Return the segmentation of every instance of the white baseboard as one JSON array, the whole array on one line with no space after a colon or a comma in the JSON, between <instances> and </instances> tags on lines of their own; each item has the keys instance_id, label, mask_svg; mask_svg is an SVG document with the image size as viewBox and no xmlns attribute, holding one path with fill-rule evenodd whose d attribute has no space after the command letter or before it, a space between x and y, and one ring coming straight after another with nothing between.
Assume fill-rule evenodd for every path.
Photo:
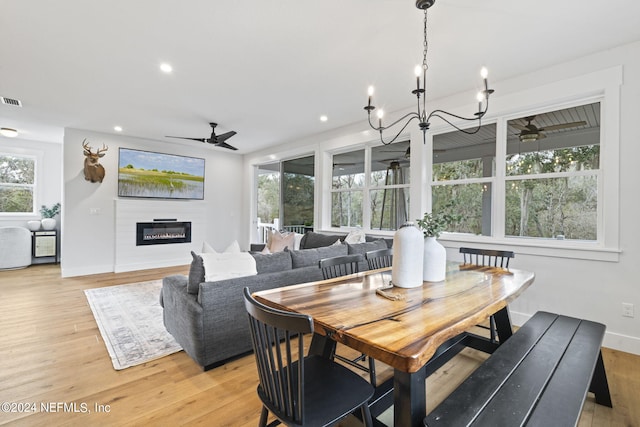
<instances>
[{"instance_id":1,"label":"white baseboard","mask_svg":"<svg viewBox=\"0 0 640 427\"><path fill-rule=\"evenodd\" d=\"M113 272L113 264L105 265L95 265L93 264L90 266L78 268L65 268L63 263L61 266L61 277L65 278L70 277L82 276Z\"/></svg>"},{"instance_id":2,"label":"white baseboard","mask_svg":"<svg viewBox=\"0 0 640 427\"><path fill-rule=\"evenodd\" d=\"M171 267L175 266L188 265L190 262L190 260L183 257L182 258L148 261L149 262L122 263L114 267L113 271L117 273L158 268Z\"/></svg>"}]
</instances>

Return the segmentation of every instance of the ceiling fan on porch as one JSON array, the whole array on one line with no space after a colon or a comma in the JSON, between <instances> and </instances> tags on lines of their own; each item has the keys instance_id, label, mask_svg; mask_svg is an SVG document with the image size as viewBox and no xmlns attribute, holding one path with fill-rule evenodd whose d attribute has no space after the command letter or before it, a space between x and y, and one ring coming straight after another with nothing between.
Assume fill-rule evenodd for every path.
<instances>
[{"instance_id":1,"label":"ceiling fan on porch","mask_svg":"<svg viewBox=\"0 0 640 427\"><path fill-rule=\"evenodd\" d=\"M517 135L521 142L532 142L546 137L545 131L552 131L582 126L588 124L584 121L572 122L542 127L538 127L532 123L536 116L525 117L524 119L527 123L524 125L515 122L511 122L508 124L521 131Z\"/></svg>"},{"instance_id":2,"label":"ceiling fan on porch","mask_svg":"<svg viewBox=\"0 0 640 427\"><path fill-rule=\"evenodd\" d=\"M237 148L230 145L224 141L237 134L233 131L228 132L218 135L215 134L215 130L217 123L213 123L209 123L212 129L211 134L209 138L194 138L174 136L167 136L165 137L191 140L198 141L205 143L209 143L217 147L225 148L233 150L237 150Z\"/></svg>"}]
</instances>

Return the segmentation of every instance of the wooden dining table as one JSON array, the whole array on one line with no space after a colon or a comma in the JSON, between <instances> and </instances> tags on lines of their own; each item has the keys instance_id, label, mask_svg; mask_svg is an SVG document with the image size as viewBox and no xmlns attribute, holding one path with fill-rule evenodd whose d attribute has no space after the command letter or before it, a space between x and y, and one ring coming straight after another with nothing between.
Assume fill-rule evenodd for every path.
<instances>
[{"instance_id":1,"label":"wooden dining table","mask_svg":"<svg viewBox=\"0 0 640 427\"><path fill-rule=\"evenodd\" d=\"M334 279L301 284L257 292L254 297L268 306L313 316L314 332L309 352L331 357L337 343L341 343L394 368L393 378L378 386L370 404L374 417L394 404L394 427L421 426L426 413L426 377L465 347L471 347L490 353L500 344L468 331L493 314L496 323L499 342L504 342L512 333L507 304L525 291L535 278L534 273L520 270L485 267L448 262L446 278L440 282L424 282L422 286L411 288L390 287L391 269L372 270Z\"/></svg>"}]
</instances>

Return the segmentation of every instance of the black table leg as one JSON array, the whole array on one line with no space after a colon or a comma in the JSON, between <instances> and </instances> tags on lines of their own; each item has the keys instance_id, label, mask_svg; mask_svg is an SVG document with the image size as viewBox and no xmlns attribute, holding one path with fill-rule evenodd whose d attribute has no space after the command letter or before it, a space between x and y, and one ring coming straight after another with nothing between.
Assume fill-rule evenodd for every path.
<instances>
[{"instance_id":1,"label":"black table leg","mask_svg":"<svg viewBox=\"0 0 640 427\"><path fill-rule=\"evenodd\" d=\"M308 354L311 355L319 355L327 359L331 359L335 351L336 346L336 342L328 337L320 334L314 333L313 335Z\"/></svg>"},{"instance_id":2,"label":"black table leg","mask_svg":"<svg viewBox=\"0 0 640 427\"><path fill-rule=\"evenodd\" d=\"M419 371L412 373L403 372L396 369L394 371L394 427L415 427L423 425L423 421L426 415L426 393L425 388L426 370L423 366Z\"/></svg>"}]
</instances>

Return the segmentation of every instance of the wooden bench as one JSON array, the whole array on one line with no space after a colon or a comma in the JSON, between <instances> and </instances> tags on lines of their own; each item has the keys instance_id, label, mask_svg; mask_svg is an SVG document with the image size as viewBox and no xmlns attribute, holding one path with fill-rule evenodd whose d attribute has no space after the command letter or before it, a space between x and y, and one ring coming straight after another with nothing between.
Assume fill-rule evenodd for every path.
<instances>
[{"instance_id":1,"label":"wooden bench","mask_svg":"<svg viewBox=\"0 0 640 427\"><path fill-rule=\"evenodd\" d=\"M597 404L612 406L607 379L600 349L605 330L604 324L539 311L504 343L475 371L436 408L425 418L424 423L427 427L446 426L552 426L556 427L577 425L588 390L594 392Z\"/></svg>"}]
</instances>

